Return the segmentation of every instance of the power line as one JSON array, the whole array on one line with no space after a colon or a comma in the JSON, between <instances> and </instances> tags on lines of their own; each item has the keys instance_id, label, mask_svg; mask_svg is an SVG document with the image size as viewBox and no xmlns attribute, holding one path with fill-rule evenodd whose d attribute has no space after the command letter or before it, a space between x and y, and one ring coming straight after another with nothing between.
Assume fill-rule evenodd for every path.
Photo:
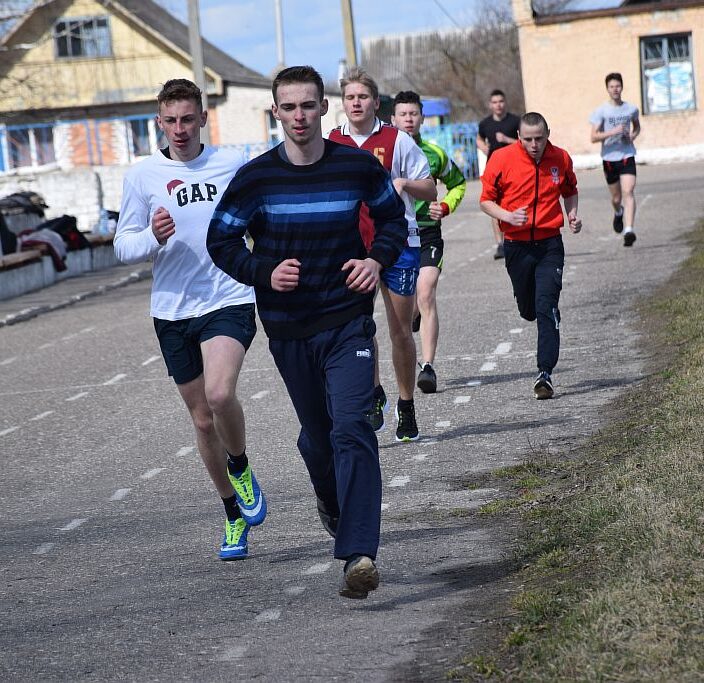
<instances>
[{"instance_id":1,"label":"power line","mask_svg":"<svg viewBox=\"0 0 704 683\"><path fill-rule=\"evenodd\" d=\"M452 22L458 28L462 30L464 29L455 19L448 11L439 0L433 0L437 6Z\"/></svg>"}]
</instances>

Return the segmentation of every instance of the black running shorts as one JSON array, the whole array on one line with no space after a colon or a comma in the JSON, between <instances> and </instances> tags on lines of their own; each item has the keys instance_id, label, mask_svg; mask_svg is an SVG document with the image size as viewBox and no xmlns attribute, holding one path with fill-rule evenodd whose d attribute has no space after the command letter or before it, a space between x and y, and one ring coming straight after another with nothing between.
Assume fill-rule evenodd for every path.
<instances>
[{"instance_id":1,"label":"black running shorts","mask_svg":"<svg viewBox=\"0 0 704 683\"><path fill-rule=\"evenodd\" d=\"M636 165L634 157L628 157L621 160L615 161L603 161L603 168L607 184L611 185L619 181L621 175L636 175Z\"/></svg>"},{"instance_id":2,"label":"black running shorts","mask_svg":"<svg viewBox=\"0 0 704 683\"><path fill-rule=\"evenodd\" d=\"M441 235L441 228L422 228L420 232L421 238L420 261L420 267L435 267L441 270L443 265L444 242Z\"/></svg>"},{"instance_id":3,"label":"black running shorts","mask_svg":"<svg viewBox=\"0 0 704 683\"><path fill-rule=\"evenodd\" d=\"M173 377L176 384L184 384L198 378L203 373L203 361L200 347L201 343L217 336L225 336L235 339L248 349L256 333L255 303L248 303L235 306L230 306L194 318L172 321L154 318L154 326L169 375Z\"/></svg>"}]
</instances>

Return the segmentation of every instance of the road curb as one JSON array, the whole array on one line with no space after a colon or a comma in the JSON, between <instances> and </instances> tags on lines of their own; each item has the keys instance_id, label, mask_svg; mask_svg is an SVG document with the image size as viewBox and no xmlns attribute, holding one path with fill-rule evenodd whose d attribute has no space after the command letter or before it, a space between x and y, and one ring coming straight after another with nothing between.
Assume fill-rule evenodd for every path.
<instances>
[{"instance_id":1,"label":"road curb","mask_svg":"<svg viewBox=\"0 0 704 683\"><path fill-rule=\"evenodd\" d=\"M134 271L114 281L100 286L88 291L72 295L65 299L55 303L35 306L24 309L0 319L0 328L11 325L31 319L45 313L52 312L72 305L89 298L102 295L108 292L151 277L152 273L151 268Z\"/></svg>"}]
</instances>

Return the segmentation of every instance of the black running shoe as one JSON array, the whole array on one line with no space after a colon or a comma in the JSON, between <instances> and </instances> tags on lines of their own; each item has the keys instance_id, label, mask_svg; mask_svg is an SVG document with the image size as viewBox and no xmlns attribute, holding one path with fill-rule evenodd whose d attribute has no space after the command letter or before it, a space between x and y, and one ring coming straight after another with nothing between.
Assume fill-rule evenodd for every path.
<instances>
[{"instance_id":1,"label":"black running shoe","mask_svg":"<svg viewBox=\"0 0 704 683\"><path fill-rule=\"evenodd\" d=\"M421 319L421 315L419 312L414 318L412 322L412 332L418 332L420 328Z\"/></svg>"},{"instance_id":2,"label":"black running shoe","mask_svg":"<svg viewBox=\"0 0 704 683\"><path fill-rule=\"evenodd\" d=\"M320 498L316 497L317 507L317 511L322 524L325 529L333 539L336 537L337 529L339 520L339 516L333 516L329 511L326 505Z\"/></svg>"},{"instance_id":3,"label":"black running shoe","mask_svg":"<svg viewBox=\"0 0 704 683\"><path fill-rule=\"evenodd\" d=\"M613 223L612 223L614 231L619 234L623 232L624 227L623 218L623 212L619 215L614 213Z\"/></svg>"},{"instance_id":4,"label":"black running shoe","mask_svg":"<svg viewBox=\"0 0 704 683\"><path fill-rule=\"evenodd\" d=\"M627 231L624 235L624 245L625 247L629 247L633 245L633 244L636 240L636 236L635 232L631 231Z\"/></svg>"},{"instance_id":5,"label":"black running shoe","mask_svg":"<svg viewBox=\"0 0 704 683\"><path fill-rule=\"evenodd\" d=\"M421 369L418 375L417 382L417 386L422 392L427 394L436 392L437 384L436 374L430 363L425 363L424 365L418 364Z\"/></svg>"},{"instance_id":6,"label":"black running shoe","mask_svg":"<svg viewBox=\"0 0 704 683\"><path fill-rule=\"evenodd\" d=\"M504 259L505 257L504 251L504 247L502 243L499 244L497 246L493 257L495 261L496 260Z\"/></svg>"},{"instance_id":7,"label":"black running shoe","mask_svg":"<svg viewBox=\"0 0 704 683\"><path fill-rule=\"evenodd\" d=\"M379 386L375 391L372 409L366 414L367 418L375 432L379 432L383 430L384 426L384 415L389 409L389 404L386 396L383 387Z\"/></svg>"},{"instance_id":8,"label":"black running shoe","mask_svg":"<svg viewBox=\"0 0 704 683\"><path fill-rule=\"evenodd\" d=\"M396 441L401 442L409 442L418 440L419 436L419 432L416 420L414 405L413 404L402 409L397 404L396 411L396 415L398 422L396 433Z\"/></svg>"},{"instance_id":9,"label":"black running shoe","mask_svg":"<svg viewBox=\"0 0 704 683\"><path fill-rule=\"evenodd\" d=\"M544 371L541 371L536 379L533 387L535 398L540 400L553 398L554 392L550 374Z\"/></svg>"}]
</instances>

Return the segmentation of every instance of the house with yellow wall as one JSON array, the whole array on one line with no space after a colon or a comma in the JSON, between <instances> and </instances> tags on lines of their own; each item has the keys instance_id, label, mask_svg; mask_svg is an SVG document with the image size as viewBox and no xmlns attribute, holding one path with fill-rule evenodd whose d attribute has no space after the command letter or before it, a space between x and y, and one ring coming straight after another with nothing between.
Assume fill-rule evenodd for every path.
<instances>
[{"instance_id":1,"label":"house with yellow wall","mask_svg":"<svg viewBox=\"0 0 704 683\"><path fill-rule=\"evenodd\" d=\"M607 99L604 78L609 72L621 72L624 82L623 99L636 105L640 111L642 131L637 141L637 162L652 162L704 158L704 5L701 0L625 1L613 8L541 16L534 12L531 0L512 0L514 16L518 29L526 111L541 112L549 122L553 142L567 149L575 158L575 164L588 165L598 162L598 146L590 142L589 114Z\"/></svg>"},{"instance_id":2,"label":"house with yellow wall","mask_svg":"<svg viewBox=\"0 0 704 683\"><path fill-rule=\"evenodd\" d=\"M172 78L193 78L187 27L152 0L47 0L34 4L1 39L0 48L0 172L55 165L62 169L85 166L127 164L156 150L159 135L155 122L156 95L164 82ZM271 115L270 79L245 66L204 40L203 55L208 98L210 137L213 144L261 143L262 149L279 135Z\"/></svg>"}]
</instances>

